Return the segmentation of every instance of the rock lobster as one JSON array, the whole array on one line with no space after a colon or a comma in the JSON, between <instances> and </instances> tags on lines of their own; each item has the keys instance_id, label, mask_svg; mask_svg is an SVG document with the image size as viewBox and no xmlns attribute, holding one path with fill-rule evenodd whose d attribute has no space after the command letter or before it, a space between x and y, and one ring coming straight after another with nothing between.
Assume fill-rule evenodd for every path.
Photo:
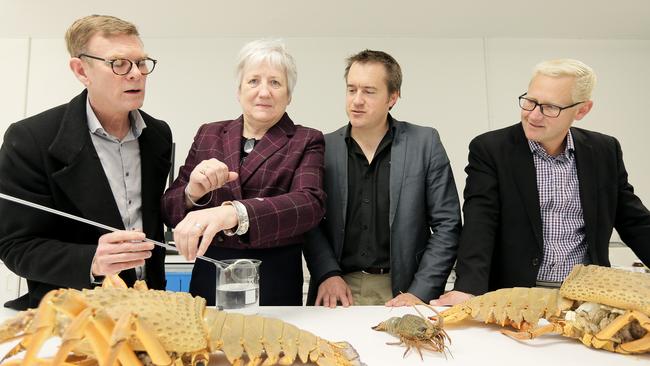
<instances>
[{"instance_id":1,"label":"rock lobster","mask_svg":"<svg viewBox=\"0 0 650 366\"><path fill-rule=\"evenodd\" d=\"M624 354L641 353L650 352L650 274L630 272L607 267L576 265L559 289L531 288L505 288L475 297L441 312L437 319L443 319L446 324L455 323L467 318L514 328L519 331L502 330L502 333L517 339L525 340L549 333L554 333L577 339L587 346ZM538 321L543 318L547 320L549 324L538 327Z\"/></svg>"},{"instance_id":2,"label":"rock lobster","mask_svg":"<svg viewBox=\"0 0 650 366\"><path fill-rule=\"evenodd\" d=\"M436 352L440 352L444 354L448 349L445 342L451 343L449 336L444 330L442 325L443 321L442 317L438 317L434 323L423 315L414 304L413 308L417 311L419 315L407 314L401 317L392 317L371 328L380 331L384 331L400 339L401 341L387 344L400 345L404 344L406 348L403 356L405 357L412 348L416 349L422 359L422 349L430 350ZM423 305L438 313L433 307L422 303L418 305Z\"/></svg>"},{"instance_id":3,"label":"rock lobster","mask_svg":"<svg viewBox=\"0 0 650 366\"><path fill-rule=\"evenodd\" d=\"M22 339L0 362L4 365L79 365L98 364L102 366L122 365L127 366L158 365L207 365L212 353L222 352L232 365L243 365L248 358L248 365L291 365L298 359L304 363L310 362L324 366L362 365L355 350L346 342L330 342L277 319L219 311L206 307L204 299L184 293L148 290L143 282L136 283L135 288L128 288L118 276L108 277L101 288L80 291L71 289L54 290L45 295L38 308L22 312L0 325L0 343L16 339ZM53 335L61 338L61 345L53 359L39 359L37 355L44 342ZM22 360L8 359L26 350Z\"/></svg>"}]
</instances>

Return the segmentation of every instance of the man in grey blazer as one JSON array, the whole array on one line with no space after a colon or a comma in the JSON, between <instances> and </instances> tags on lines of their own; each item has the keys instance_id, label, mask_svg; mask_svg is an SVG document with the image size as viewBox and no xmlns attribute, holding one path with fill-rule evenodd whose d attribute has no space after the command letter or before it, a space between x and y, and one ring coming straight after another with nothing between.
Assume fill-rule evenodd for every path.
<instances>
[{"instance_id":1,"label":"man in grey blazer","mask_svg":"<svg viewBox=\"0 0 650 366\"><path fill-rule=\"evenodd\" d=\"M345 73L347 87L346 108L350 123L325 137L326 143L324 188L327 194L327 212L319 227L308 233L304 251L311 278L307 304L334 307L339 303L343 305L375 305L400 306L436 298L443 293L446 281L455 260L461 221L458 197L449 161L436 130L395 120L389 113L399 97L402 77L399 64L386 52L366 50L348 58Z\"/></svg>"}]
</instances>

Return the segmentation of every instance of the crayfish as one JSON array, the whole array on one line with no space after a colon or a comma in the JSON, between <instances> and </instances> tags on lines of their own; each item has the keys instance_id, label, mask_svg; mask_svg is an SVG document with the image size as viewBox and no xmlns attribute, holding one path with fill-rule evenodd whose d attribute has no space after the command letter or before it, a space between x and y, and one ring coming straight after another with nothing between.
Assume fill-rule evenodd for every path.
<instances>
[{"instance_id":1,"label":"crayfish","mask_svg":"<svg viewBox=\"0 0 650 366\"><path fill-rule=\"evenodd\" d=\"M549 333L553 333L580 340L584 345L624 354L650 352L650 274L630 272L607 267L576 265L563 283L560 289L534 288L509 288L497 290L475 297L442 312L438 318L447 324L457 322L467 318L514 328L519 331L504 330L501 332L515 339L525 340ZM543 317L549 324L538 327L538 323Z\"/></svg>"},{"instance_id":2,"label":"crayfish","mask_svg":"<svg viewBox=\"0 0 650 366\"><path fill-rule=\"evenodd\" d=\"M32 365L36 364L61 365L84 365L88 364L113 365L118 362L124 366L161 365L207 365L211 354L222 353L232 365L242 365L248 360L248 365L289 365L299 360L305 363L310 361L322 366L343 366L362 365L356 352L347 342L330 342L278 319L224 312L206 307L205 299L185 293L148 290L143 282L136 282L135 288L128 288L118 276L105 279L105 287L82 291L67 289L54 290L45 295L38 308L22 312L0 325L0 343L14 339L22 339L0 362L4 365ZM44 360L36 357L46 339L56 336L61 337L61 344L53 360ZM26 350L23 360L8 359Z\"/></svg>"},{"instance_id":3,"label":"crayfish","mask_svg":"<svg viewBox=\"0 0 650 366\"><path fill-rule=\"evenodd\" d=\"M399 342L386 343L392 345L405 345L406 349L403 356L405 357L412 348L416 349L422 359L422 354L421 349L430 350L436 352L440 352L446 355L445 351L449 352L448 348L445 342L451 344L451 340L443 328L443 321L442 317L438 316L435 322L431 321L419 311L415 305L412 307L417 311L419 315L407 314L401 317L392 317L371 328L378 331L384 331L400 339ZM432 306L423 303L418 305L423 305L438 313Z\"/></svg>"}]
</instances>

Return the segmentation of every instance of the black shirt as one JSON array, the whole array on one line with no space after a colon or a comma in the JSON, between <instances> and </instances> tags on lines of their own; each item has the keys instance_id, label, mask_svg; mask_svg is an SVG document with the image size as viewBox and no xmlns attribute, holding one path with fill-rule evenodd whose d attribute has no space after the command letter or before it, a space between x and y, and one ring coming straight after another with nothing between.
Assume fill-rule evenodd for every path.
<instances>
[{"instance_id":1,"label":"black shirt","mask_svg":"<svg viewBox=\"0 0 650 366\"><path fill-rule=\"evenodd\" d=\"M369 268L390 268L389 194L390 174L390 159L393 136L393 122L389 120L389 128L378 146L371 163L368 162L361 148L351 136L349 127L345 138L348 152L348 199L344 245L342 254L341 267L344 273L352 272Z\"/></svg>"}]
</instances>

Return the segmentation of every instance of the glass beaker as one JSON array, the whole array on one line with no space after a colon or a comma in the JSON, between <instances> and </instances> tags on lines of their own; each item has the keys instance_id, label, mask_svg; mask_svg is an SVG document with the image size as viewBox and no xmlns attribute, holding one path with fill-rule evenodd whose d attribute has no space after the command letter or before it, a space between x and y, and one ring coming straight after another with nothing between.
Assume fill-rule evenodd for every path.
<instances>
[{"instance_id":1,"label":"glass beaker","mask_svg":"<svg viewBox=\"0 0 650 366\"><path fill-rule=\"evenodd\" d=\"M232 259L228 260L223 260L225 267L220 268L218 267L216 283L216 305L220 306L224 309L239 309L259 306L259 267L262 261L253 259Z\"/></svg>"}]
</instances>

